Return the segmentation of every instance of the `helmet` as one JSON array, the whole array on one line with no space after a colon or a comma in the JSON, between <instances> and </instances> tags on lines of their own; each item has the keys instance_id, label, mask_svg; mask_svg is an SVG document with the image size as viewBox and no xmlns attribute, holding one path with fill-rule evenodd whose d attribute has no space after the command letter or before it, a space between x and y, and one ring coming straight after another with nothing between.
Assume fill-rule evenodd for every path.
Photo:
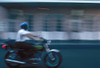
<instances>
[{"instance_id":1,"label":"helmet","mask_svg":"<svg viewBox=\"0 0 100 68\"><path fill-rule=\"evenodd\" d=\"M24 29L27 30L29 26L30 25L26 22L22 22L24 23L21 23L20 27L22 28L20 29Z\"/></svg>"}]
</instances>

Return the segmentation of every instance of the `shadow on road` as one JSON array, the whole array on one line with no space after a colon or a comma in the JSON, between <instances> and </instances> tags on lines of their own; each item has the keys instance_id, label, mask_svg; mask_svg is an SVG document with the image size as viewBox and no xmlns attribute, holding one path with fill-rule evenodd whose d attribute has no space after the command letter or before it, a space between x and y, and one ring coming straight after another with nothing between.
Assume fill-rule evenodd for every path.
<instances>
[{"instance_id":1,"label":"shadow on road","mask_svg":"<svg viewBox=\"0 0 100 68\"><path fill-rule=\"evenodd\" d=\"M22 66L19 68L44 68L46 67L36 66Z\"/></svg>"},{"instance_id":2,"label":"shadow on road","mask_svg":"<svg viewBox=\"0 0 100 68\"><path fill-rule=\"evenodd\" d=\"M47 68L41 64L43 63L39 64L33 65L28 64L30 65L22 65L18 68Z\"/></svg>"}]
</instances>

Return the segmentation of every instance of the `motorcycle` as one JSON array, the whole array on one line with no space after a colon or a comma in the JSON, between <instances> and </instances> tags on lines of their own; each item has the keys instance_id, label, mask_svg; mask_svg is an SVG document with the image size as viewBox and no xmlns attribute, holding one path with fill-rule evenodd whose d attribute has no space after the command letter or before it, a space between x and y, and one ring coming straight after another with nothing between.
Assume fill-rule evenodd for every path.
<instances>
[{"instance_id":1,"label":"motorcycle","mask_svg":"<svg viewBox=\"0 0 100 68\"><path fill-rule=\"evenodd\" d=\"M34 45L34 49L31 49L30 51L30 49L26 51L27 50L17 48L16 46L16 42L15 41L11 41L11 39L9 44L9 41L5 41L7 42L0 44L2 45L2 49L3 48L6 50L8 50L6 54L4 59L7 66L13 68L17 67L15 68L17 68L21 65L25 65L30 64L34 65L35 64L39 64L40 61L42 61L45 67L50 68L56 68L60 66L58 65L60 65L62 61L62 57L59 50L55 49L50 49L48 45L50 45L51 41L46 41L48 40L43 39L42 43L37 43Z\"/></svg>"}]
</instances>

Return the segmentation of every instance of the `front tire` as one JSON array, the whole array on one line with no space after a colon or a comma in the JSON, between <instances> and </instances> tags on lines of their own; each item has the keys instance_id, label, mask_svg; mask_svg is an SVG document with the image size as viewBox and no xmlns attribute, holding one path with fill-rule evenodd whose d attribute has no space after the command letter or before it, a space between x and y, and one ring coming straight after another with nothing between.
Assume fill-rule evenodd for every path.
<instances>
[{"instance_id":1,"label":"front tire","mask_svg":"<svg viewBox=\"0 0 100 68\"><path fill-rule=\"evenodd\" d=\"M62 61L62 57L60 53L58 52L49 52L52 53L52 54L55 59L55 60L52 61L50 57L49 58L49 54L46 54L44 58L44 63L46 67L51 68L56 68L60 66L58 65L60 65Z\"/></svg>"},{"instance_id":2,"label":"front tire","mask_svg":"<svg viewBox=\"0 0 100 68\"><path fill-rule=\"evenodd\" d=\"M9 52L11 51L7 52L6 56L5 54L5 61L6 65L10 68L17 68L21 65L19 64L13 63L6 61L6 59L17 59L15 57L18 55L14 52Z\"/></svg>"}]
</instances>

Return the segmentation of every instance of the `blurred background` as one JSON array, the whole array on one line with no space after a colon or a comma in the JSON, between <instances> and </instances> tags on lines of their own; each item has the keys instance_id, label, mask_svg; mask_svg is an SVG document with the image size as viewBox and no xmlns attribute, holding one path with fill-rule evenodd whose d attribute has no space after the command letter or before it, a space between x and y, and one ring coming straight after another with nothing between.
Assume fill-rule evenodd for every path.
<instances>
[{"instance_id":1,"label":"blurred background","mask_svg":"<svg viewBox=\"0 0 100 68\"><path fill-rule=\"evenodd\" d=\"M29 24L30 28L29 30L34 33L34 34L39 35L47 39L54 40L100 40L100 34L99 36L100 30L100 4L94 2L94 3L74 2L46 2L39 2L21 3L16 3L18 2L12 3L7 3L3 2L5 3L0 3L0 39L6 39L10 38L11 39L15 39L16 37L16 33L20 28L19 26L21 22L27 21Z\"/></svg>"}]
</instances>

